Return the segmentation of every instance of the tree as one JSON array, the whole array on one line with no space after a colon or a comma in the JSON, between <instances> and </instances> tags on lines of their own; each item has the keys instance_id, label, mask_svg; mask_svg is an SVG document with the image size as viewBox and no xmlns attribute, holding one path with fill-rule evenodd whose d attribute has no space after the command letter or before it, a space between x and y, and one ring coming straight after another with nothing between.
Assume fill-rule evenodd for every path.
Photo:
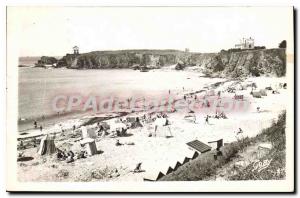
<instances>
[{"instance_id":1,"label":"tree","mask_svg":"<svg viewBox=\"0 0 300 198\"><path fill-rule=\"evenodd\" d=\"M286 48L287 44L286 40L284 40L279 44L279 48Z\"/></svg>"}]
</instances>

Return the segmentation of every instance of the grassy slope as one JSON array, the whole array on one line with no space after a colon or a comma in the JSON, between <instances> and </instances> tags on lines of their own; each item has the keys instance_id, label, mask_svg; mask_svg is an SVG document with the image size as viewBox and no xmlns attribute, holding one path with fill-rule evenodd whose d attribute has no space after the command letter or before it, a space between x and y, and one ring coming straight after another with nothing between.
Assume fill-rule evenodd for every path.
<instances>
[{"instance_id":1,"label":"grassy slope","mask_svg":"<svg viewBox=\"0 0 300 198\"><path fill-rule=\"evenodd\" d=\"M268 155L267 154L268 159L272 158L272 161L269 167L259 173L257 172L252 172L251 169L253 169L253 163L249 164L245 169L241 170L236 174L228 178L231 180L245 180L262 179L266 180L277 179L283 179L285 176L285 144L286 140L285 137L285 133L286 113L282 113L279 117L278 121L273 123L271 127L265 129L259 134L255 137L251 138L245 138L243 141L231 143L225 146L221 149L223 156L218 158L218 160L214 160L213 155L216 152L212 151L201 155L197 158L187 163L180 167L175 171L167 175L159 180L166 181L187 181L206 180L210 177L216 175L217 168L221 168L235 158L239 152L243 151L247 146L252 145L259 142L271 142L273 146ZM266 156L265 157L259 160L264 160Z\"/></svg>"}]
</instances>

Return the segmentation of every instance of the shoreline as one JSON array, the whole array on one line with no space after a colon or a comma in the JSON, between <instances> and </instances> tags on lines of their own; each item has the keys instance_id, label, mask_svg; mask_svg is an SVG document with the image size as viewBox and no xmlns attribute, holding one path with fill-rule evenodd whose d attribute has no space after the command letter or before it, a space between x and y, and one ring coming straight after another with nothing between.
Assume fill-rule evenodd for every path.
<instances>
[{"instance_id":1,"label":"shoreline","mask_svg":"<svg viewBox=\"0 0 300 198\"><path fill-rule=\"evenodd\" d=\"M45 116L41 116L34 118L28 118L23 121L22 121L20 117L18 120L18 124L19 134L26 133L29 131L33 130L35 131L40 129L34 129L33 122L36 121L39 123L42 123L43 128L51 127L52 126L58 123L69 122L67 121L78 120L84 120L84 117L100 117L106 114L119 114L123 112L127 112L126 116L127 115L131 113L137 113L137 111L131 112L133 111L125 107L121 110L117 112L101 112L81 111L80 110L76 111L66 112L62 114L54 114ZM176 102L180 100L183 100L184 95L191 96L193 96L202 92L206 91L203 86L202 89L198 90L193 90L187 91L189 90L182 91L182 90L174 94L173 96L175 96L173 102ZM227 82L230 82L235 80L223 78L216 78L219 79L223 81L213 82L205 86L208 88L209 87L213 89L214 89ZM169 105L168 100L167 104L161 104L154 106L151 107L155 108L160 108ZM149 112L149 107L145 108L145 105L139 112L147 113L147 108ZM122 103L126 101L127 100L121 100ZM164 97L160 96L157 97L162 97L162 99L166 99ZM141 98L137 100L142 100ZM204 77L199 77L202 78ZM31 127L28 126L33 126Z\"/></svg>"}]
</instances>

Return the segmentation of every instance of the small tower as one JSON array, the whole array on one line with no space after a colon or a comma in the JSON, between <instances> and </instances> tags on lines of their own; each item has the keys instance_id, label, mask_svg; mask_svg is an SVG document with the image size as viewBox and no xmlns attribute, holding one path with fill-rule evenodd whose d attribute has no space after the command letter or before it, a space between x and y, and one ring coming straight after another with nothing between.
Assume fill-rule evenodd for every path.
<instances>
[{"instance_id":1,"label":"small tower","mask_svg":"<svg viewBox=\"0 0 300 198\"><path fill-rule=\"evenodd\" d=\"M79 53L79 47L78 46L74 46L73 49L73 54L78 55Z\"/></svg>"}]
</instances>

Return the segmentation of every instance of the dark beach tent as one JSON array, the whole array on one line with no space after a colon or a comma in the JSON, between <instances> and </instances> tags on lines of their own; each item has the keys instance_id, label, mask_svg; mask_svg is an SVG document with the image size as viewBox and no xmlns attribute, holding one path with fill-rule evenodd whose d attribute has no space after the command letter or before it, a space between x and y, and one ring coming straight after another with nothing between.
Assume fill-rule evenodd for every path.
<instances>
[{"instance_id":1,"label":"dark beach tent","mask_svg":"<svg viewBox=\"0 0 300 198\"><path fill-rule=\"evenodd\" d=\"M251 93L253 97L257 98L261 98L261 96L262 96L260 92L253 92Z\"/></svg>"},{"instance_id":2,"label":"dark beach tent","mask_svg":"<svg viewBox=\"0 0 300 198\"><path fill-rule=\"evenodd\" d=\"M38 149L38 154L43 155L48 155L56 153L56 148L54 143L54 139L53 138L49 138L47 134L41 141L40 144L39 151Z\"/></svg>"},{"instance_id":3,"label":"dark beach tent","mask_svg":"<svg viewBox=\"0 0 300 198\"><path fill-rule=\"evenodd\" d=\"M267 96L267 93L265 89L262 89L258 92L260 92L261 96Z\"/></svg>"}]
</instances>

